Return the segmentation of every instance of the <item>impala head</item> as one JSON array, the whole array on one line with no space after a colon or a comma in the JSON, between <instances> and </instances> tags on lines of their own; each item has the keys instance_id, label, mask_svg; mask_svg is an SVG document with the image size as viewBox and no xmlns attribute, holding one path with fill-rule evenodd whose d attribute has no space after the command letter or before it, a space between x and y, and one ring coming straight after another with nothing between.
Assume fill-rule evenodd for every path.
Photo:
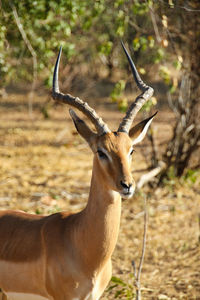
<instances>
[{"instance_id":1,"label":"impala head","mask_svg":"<svg viewBox=\"0 0 200 300\"><path fill-rule=\"evenodd\" d=\"M81 119L77 115L71 108L70 110L70 114L77 130L82 137L86 140L94 154L99 173L105 184L110 189L120 193L123 198L128 198L133 195L135 187L135 183L132 177L131 168L132 155L134 151L134 145L142 141L155 115L148 118L131 128L132 123L137 113L144 104L153 94L153 89L145 84L141 79L132 60L127 51L123 43L122 45L132 70L133 76L139 88L142 92L130 106L125 116L121 122L117 131L112 132L103 121L89 105L78 98L70 95L60 93L58 83L58 72L61 50L60 51L56 63L54 72L52 98L75 107L84 113L92 122L95 126L97 132L95 132Z\"/></svg>"}]
</instances>

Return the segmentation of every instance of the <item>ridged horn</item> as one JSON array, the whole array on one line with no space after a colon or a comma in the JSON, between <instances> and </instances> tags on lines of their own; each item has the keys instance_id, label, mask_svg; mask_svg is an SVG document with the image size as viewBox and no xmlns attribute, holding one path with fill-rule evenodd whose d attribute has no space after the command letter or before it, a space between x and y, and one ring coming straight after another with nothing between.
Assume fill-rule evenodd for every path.
<instances>
[{"instance_id":1,"label":"ridged horn","mask_svg":"<svg viewBox=\"0 0 200 300\"><path fill-rule=\"evenodd\" d=\"M108 126L104 122L97 114L94 109L93 109L85 102L79 98L73 96L69 94L64 94L60 92L59 87L58 78L59 66L62 50L62 48L60 48L58 56L56 62L54 70L53 79L52 98L60 102L67 104L76 108L89 118L94 125L99 135L102 135L111 131L109 130Z\"/></svg>"},{"instance_id":2,"label":"ridged horn","mask_svg":"<svg viewBox=\"0 0 200 300\"><path fill-rule=\"evenodd\" d=\"M142 92L135 100L130 106L125 116L119 126L118 131L119 132L124 132L129 133L130 128L135 117L138 112L142 107L152 96L154 92L153 88L145 84L142 80L131 58L122 41L121 40L121 44L130 65L132 71L133 77L138 87Z\"/></svg>"}]
</instances>

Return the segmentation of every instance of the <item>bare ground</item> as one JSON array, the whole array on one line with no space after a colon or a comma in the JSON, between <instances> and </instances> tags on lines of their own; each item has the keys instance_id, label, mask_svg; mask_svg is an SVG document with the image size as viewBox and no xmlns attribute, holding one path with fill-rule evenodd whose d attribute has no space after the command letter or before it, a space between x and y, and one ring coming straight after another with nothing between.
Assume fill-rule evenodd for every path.
<instances>
[{"instance_id":1,"label":"bare ground","mask_svg":"<svg viewBox=\"0 0 200 300\"><path fill-rule=\"evenodd\" d=\"M0 100L0 198L0 209L19 209L33 213L49 214L61 210L69 210L73 212L80 210L85 206L89 191L92 162L92 154L83 140L77 135L69 118L66 107L54 107L49 110L50 118L45 120L37 108L33 110L32 118L28 115L27 106L27 97L19 95L9 95L6 99ZM142 190L136 193L132 199L123 202L121 226L119 238L113 257L113 275L132 285L133 281L130 275L133 271L131 264L132 259L138 265L141 252L143 229L143 208L144 198L148 197L148 209L149 213L147 245L141 280L143 299L200 299L200 253L198 216L200 212L200 181L198 177L195 184L185 180L178 181L174 179L163 187L152 190L146 187ZM171 132L171 125L173 121L173 116L161 111L154 122L157 145L165 145ZM141 153L148 155L149 147L146 139L142 145L137 147L133 161L133 175L136 180L142 175L147 165ZM122 115L115 110L106 111L104 106L98 108L98 111L114 129ZM106 291L102 299L114 299L117 287L111 291ZM45 99L37 96L33 103L40 105ZM120 299L127 299L122 294Z\"/></svg>"}]
</instances>

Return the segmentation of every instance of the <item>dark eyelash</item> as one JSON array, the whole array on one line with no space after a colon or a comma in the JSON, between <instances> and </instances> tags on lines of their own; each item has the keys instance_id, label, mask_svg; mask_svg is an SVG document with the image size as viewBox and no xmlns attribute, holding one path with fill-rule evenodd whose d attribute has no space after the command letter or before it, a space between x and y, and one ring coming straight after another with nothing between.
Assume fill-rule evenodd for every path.
<instances>
[{"instance_id":1,"label":"dark eyelash","mask_svg":"<svg viewBox=\"0 0 200 300\"><path fill-rule=\"evenodd\" d=\"M130 155L134 154L132 153L136 151L133 149L132 150L130 153Z\"/></svg>"},{"instance_id":2,"label":"dark eyelash","mask_svg":"<svg viewBox=\"0 0 200 300\"><path fill-rule=\"evenodd\" d=\"M105 159L107 158L107 156L103 151L99 150L97 150L97 152L100 158Z\"/></svg>"}]
</instances>

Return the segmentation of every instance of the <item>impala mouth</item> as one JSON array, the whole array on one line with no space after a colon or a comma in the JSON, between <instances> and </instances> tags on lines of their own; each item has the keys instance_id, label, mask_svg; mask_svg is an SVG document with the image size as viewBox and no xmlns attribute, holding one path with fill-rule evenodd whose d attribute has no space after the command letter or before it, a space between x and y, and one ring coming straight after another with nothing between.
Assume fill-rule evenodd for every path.
<instances>
[{"instance_id":1,"label":"impala mouth","mask_svg":"<svg viewBox=\"0 0 200 300\"><path fill-rule=\"evenodd\" d=\"M121 192L120 193L121 197L124 199L129 199L133 196L134 192L134 190L135 190L132 186L129 190L127 189Z\"/></svg>"}]
</instances>

